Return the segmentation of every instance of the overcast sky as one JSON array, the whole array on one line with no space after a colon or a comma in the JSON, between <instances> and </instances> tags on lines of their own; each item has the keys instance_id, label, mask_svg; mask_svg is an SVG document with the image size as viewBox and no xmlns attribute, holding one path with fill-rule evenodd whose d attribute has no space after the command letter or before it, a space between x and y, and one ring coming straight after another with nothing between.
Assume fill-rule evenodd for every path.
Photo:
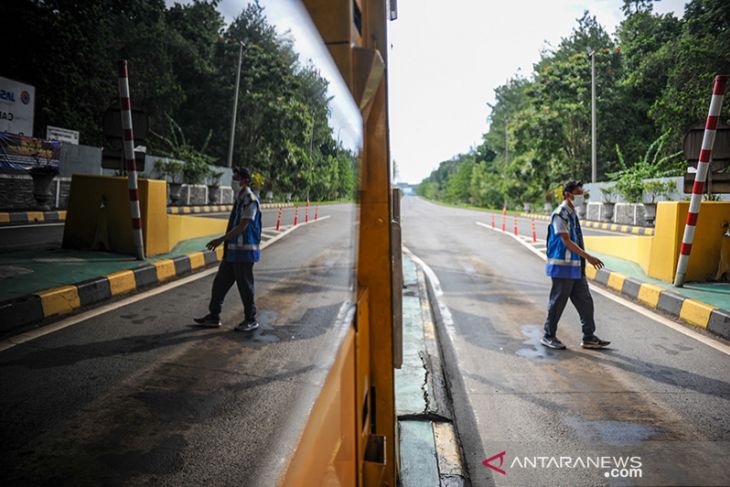
<instances>
[{"instance_id":1,"label":"overcast sky","mask_svg":"<svg viewBox=\"0 0 730 487\"><path fill-rule=\"evenodd\" d=\"M478 144L487 128L488 104L494 101L494 89L519 72L529 76L533 64L539 60L540 51L546 44L556 46L561 38L569 35L584 10L588 9L612 35L622 18L621 0L596 0L588 2L568 0L398 0L398 19L390 23L389 83L391 154L400 168L400 181L419 182L441 162ZM655 11L663 13L671 11L681 18L684 7L684 0L664 0L655 5Z\"/></svg>"}]
</instances>

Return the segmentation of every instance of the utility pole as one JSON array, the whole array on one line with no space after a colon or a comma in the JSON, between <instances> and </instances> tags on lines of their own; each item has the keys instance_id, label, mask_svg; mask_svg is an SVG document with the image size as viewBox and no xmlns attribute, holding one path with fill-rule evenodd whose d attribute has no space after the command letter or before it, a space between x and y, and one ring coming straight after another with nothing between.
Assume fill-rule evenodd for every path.
<instances>
[{"instance_id":1,"label":"utility pole","mask_svg":"<svg viewBox=\"0 0 730 487\"><path fill-rule=\"evenodd\" d=\"M595 49L589 48L591 59L591 161L592 163L591 178L592 183L597 183L597 146L596 123L596 94L595 71Z\"/></svg>"},{"instance_id":2,"label":"utility pole","mask_svg":"<svg viewBox=\"0 0 730 487\"><path fill-rule=\"evenodd\" d=\"M237 112L237 107L239 90L240 80L240 75L242 63L242 58L244 46L244 42L238 40L239 48L239 56L236 74L236 78L233 107L228 154L227 167L231 168L232 166L234 143Z\"/></svg>"}]
</instances>

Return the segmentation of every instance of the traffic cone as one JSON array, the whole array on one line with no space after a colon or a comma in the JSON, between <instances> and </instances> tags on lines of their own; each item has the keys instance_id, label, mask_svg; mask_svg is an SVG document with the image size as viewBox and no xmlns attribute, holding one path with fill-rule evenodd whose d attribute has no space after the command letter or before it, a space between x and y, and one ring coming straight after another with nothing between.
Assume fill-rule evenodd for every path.
<instances>
[{"instance_id":1,"label":"traffic cone","mask_svg":"<svg viewBox=\"0 0 730 487\"><path fill-rule=\"evenodd\" d=\"M513 225L514 235L517 236L518 234L517 216L515 215L513 215Z\"/></svg>"},{"instance_id":2,"label":"traffic cone","mask_svg":"<svg viewBox=\"0 0 730 487\"><path fill-rule=\"evenodd\" d=\"M532 229L532 233L533 243L535 243L537 242L536 231L536 225L535 220L536 219L532 218L531 225Z\"/></svg>"},{"instance_id":3,"label":"traffic cone","mask_svg":"<svg viewBox=\"0 0 730 487\"><path fill-rule=\"evenodd\" d=\"M309 221L309 209L310 203L308 199L306 203L305 214L305 223L308 223Z\"/></svg>"},{"instance_id":4,"label":"traffic cone","mask_svg":"<svg viewBox=\"0 0 730 487\"><path fill-rule=\"evenodd\" d=\"M282 214L283 209L280 205L279 209L276 226L276 231L278 232L280 231L280 227Z\"/></svg>"},{"instance_id":5,"label":"traffic cone","mask_svg":"<svg viewBox=\"0 0 730 487\"><path fill-rule=\"evenodd\" d=\"M298 221L298 205L295 209L295 214L294 219L293 226L296 226Z\"/></svg>"}]
</instances>

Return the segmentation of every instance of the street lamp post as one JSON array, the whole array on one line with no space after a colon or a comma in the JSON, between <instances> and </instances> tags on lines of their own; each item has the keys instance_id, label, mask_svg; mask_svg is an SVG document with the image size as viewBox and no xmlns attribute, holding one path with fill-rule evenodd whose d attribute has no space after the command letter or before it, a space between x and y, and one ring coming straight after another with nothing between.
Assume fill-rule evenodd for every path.
<instances>
[{"instance_id":1,"label":"street lamp post","mask_svg":"<svg viewBox=\"0 0 730 487\"><path fill-rule=\"evenodd\" d=\"M597 146L596 123L596 94L595 71L595 49L589 48L589 54L591 57L591 164L592 162L591 171L591 179L592 183L597 183Z\"/></svg>"},{"instance_id":2,"label":"street lamp post","mask_svg":"<svg viewBox=\"0 0 730 487\"><path fill-rule=\"evenodd\" d=\"M232 168L233 153L235 134L235 130L237 114L237 107L239 90L240 80L240 74L241 70L244 45L244 41L238 41L239 47L239 56L236 74L236 78L233 107L228 154L227 167Z\"/></svg>"}]
</instances>

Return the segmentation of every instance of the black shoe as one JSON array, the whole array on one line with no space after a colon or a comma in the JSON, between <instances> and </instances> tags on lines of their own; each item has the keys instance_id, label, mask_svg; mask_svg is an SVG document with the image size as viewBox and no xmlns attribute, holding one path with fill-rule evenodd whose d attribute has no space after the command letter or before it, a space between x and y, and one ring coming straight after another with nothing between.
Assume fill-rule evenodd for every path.
<instances>
[{"instance_id":1,"label":"black shoe","mask_svg":"<svg viewBox=\"0 0 730 487\"><path fill-rule=\"evenodd\" d=\"M218 328L222 326L222 324L219 317L209 314L205 316L200 318L194 318L195 323L200 327L213 328Z\"/></svg>"},{"instance_id":2,"label":"black shoe","mask_svg":"<svg viewBox=\"0 0 730 487\"><path fill-rule=\"evenodd\" d=\"M603 340L594 335L590 337L585 337L582 341L581 347L591 349L597 349L604 348L612 342Z\"/></svg>"},{"instance_id":3,"label":"black shoe","mask_svg":"<svg viewBox=\"0 0 730 487\"><path fill-rule=\"evenodd\" d=\"M567 347L556 337L543 337L540 341L545 347L561 350Z\"/></svg>"},{"instance_id":4,"label":"black shoe","mask_svg":"<svg viewBox=\"0 0 730 487\"><path fill-rule=\"evenodd\" d=\"M238 325L233 329L236 331L247 332L255 330L259 327L259 323L254 319L250 320L245 320Z\"/></svg>"}]
</instances>

